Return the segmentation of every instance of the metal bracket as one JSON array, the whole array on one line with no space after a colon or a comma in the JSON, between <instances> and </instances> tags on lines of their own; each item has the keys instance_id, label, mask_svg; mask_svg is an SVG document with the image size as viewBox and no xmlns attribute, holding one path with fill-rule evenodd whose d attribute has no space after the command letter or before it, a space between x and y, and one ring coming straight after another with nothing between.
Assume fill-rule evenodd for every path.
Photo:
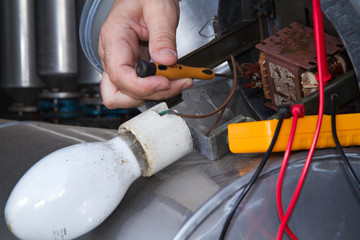
<instances>
[{"instance_id":1,"label":"metal bracket","mask_svg":"<svg viewBox=\"0 0 360 240\"><path fill-rule=\"evenodd\" d=\"M180 59L179 63L186 65L197 67L205 67L212 68L219 65L224 62L227 61L230 55L234 55L235 56L246 51L253 47L258 43L260 38L259 27L259 23L257 20L255 21L248 22L243 25L239 26L238 28L215 39L209 43L185 56Z\"/></svg>"}]
</instances>

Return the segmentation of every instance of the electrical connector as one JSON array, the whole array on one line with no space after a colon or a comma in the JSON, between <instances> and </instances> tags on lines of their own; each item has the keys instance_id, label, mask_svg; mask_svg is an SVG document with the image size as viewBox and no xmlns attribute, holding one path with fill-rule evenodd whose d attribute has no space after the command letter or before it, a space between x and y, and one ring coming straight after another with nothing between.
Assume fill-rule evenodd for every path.
<instances>
[{"instance_id":1,"label":"electrical connector","mask_svg":"<svg viewBox=\"0 0 360 240\"><path fill-rule=\"evenodd\" d=\"M338 98L338 95L335 93L333 93L332 95L331 93L330 99L333 104L334 101L335 100Z\"/></svg>"},{"instance_id":2,"label":"electrical connector","mask_svg":"<svg viewBox=\"0 0 360 240\"><path fill-rule=\"evenodd\" d=\"M285 119L286 118L290 118L291 116L291 106L287 104L283 104L285 105L280 105L279 108L278 113L283 115Z\"/></svg>"},{"instance_id":3,"label":"electrical connector","mask_svg":"<svg viewBox=\"0 0 360 240\"><path fill-rule=\"evenodd\" d=\"M296 117L301 118L305 116L305 112L303 104L295 104L297 105L293 105L291 106L291 110L293 117L296 113L297 115L298 116Z\"/></svg>"}]
</instances>

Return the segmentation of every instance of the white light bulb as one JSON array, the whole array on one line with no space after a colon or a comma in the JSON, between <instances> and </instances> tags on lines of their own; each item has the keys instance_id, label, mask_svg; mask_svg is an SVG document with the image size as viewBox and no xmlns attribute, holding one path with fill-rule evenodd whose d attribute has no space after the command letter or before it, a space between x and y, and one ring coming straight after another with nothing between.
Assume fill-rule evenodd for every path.
<instances>
[{"instance_id":1,"label":"white light bulb","mask_svg":"<svg viewBox=\"0 0 360 240\"><path fill-rule=\"evenodd\" d=\"M193 146L191 134L184 120L176 115L162 115L158 113L168 110L166 103L161 103L121 125L119 129L119 135L107 142L78 144L55 151L39 161L22 177L13 190L5 206L5 220L10 230L18 237L22 239L73 239L86 233L98 226L108 217L121 201L131 183L141 175L150 176L189 153Z\"/></svg>"},{"instance_id":2,"label":"white light bulb","mask_svg":"<svg viewBox=\"0 0 360 240\"><path fill-rule=\"evenodd\" d=\"M141 171L138 161L128 145L119 135L107 142L78 144L55 151L42 159L37 163L22 177L13 190L5 206L5 217L8 227L18 238L25 239L73 239L92 230L106 219L118 205L131 183L141 175Z\"/></svg>"}]
</instances>

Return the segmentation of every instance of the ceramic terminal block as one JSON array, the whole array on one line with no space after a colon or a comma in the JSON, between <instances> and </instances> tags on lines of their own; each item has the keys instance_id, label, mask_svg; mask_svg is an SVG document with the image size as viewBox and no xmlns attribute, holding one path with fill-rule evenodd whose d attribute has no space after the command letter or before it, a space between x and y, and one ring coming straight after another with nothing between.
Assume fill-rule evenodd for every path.
<instances>
[{"instance_id":1,"label":"ceramic terminal block","mask_svg":"<svg viewBox=\"0 0 360 240\"><path fill-rule=\"evenodd\" d=\"M144 152L146 159L146 164L141 164L142 176L150 176L171 164L191 152L193 148L193 143L190 131L186 123L181 117L171 114L166 114L160 117L159 113L168 110L166 103L161 103L122 124L119 128L119 135L122 135L130 133L134 135L136 139L140 144Z\"/></svg>"}]
</instances>

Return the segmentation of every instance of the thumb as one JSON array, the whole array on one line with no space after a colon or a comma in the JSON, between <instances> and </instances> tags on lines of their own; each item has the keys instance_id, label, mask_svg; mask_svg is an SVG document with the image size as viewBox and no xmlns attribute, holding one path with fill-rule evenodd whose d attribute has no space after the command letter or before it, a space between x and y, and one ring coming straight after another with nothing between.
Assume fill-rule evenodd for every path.
<instances>
[{"instance_id":1,"label":"thumb","mask_svg":"<svg viewBox=\"0 0 360 240\"><path fill-rule=\"evenodd\" d=\"M179 16L179 8L177 0L153 0L151 1L146 1L146 5L144 9L144 15L148 30L149 36L149 50L151 58L156 62L166 65L172 65L177 62L176 39L176 29L178 24Z\"/></svg>"}]
</instances>

